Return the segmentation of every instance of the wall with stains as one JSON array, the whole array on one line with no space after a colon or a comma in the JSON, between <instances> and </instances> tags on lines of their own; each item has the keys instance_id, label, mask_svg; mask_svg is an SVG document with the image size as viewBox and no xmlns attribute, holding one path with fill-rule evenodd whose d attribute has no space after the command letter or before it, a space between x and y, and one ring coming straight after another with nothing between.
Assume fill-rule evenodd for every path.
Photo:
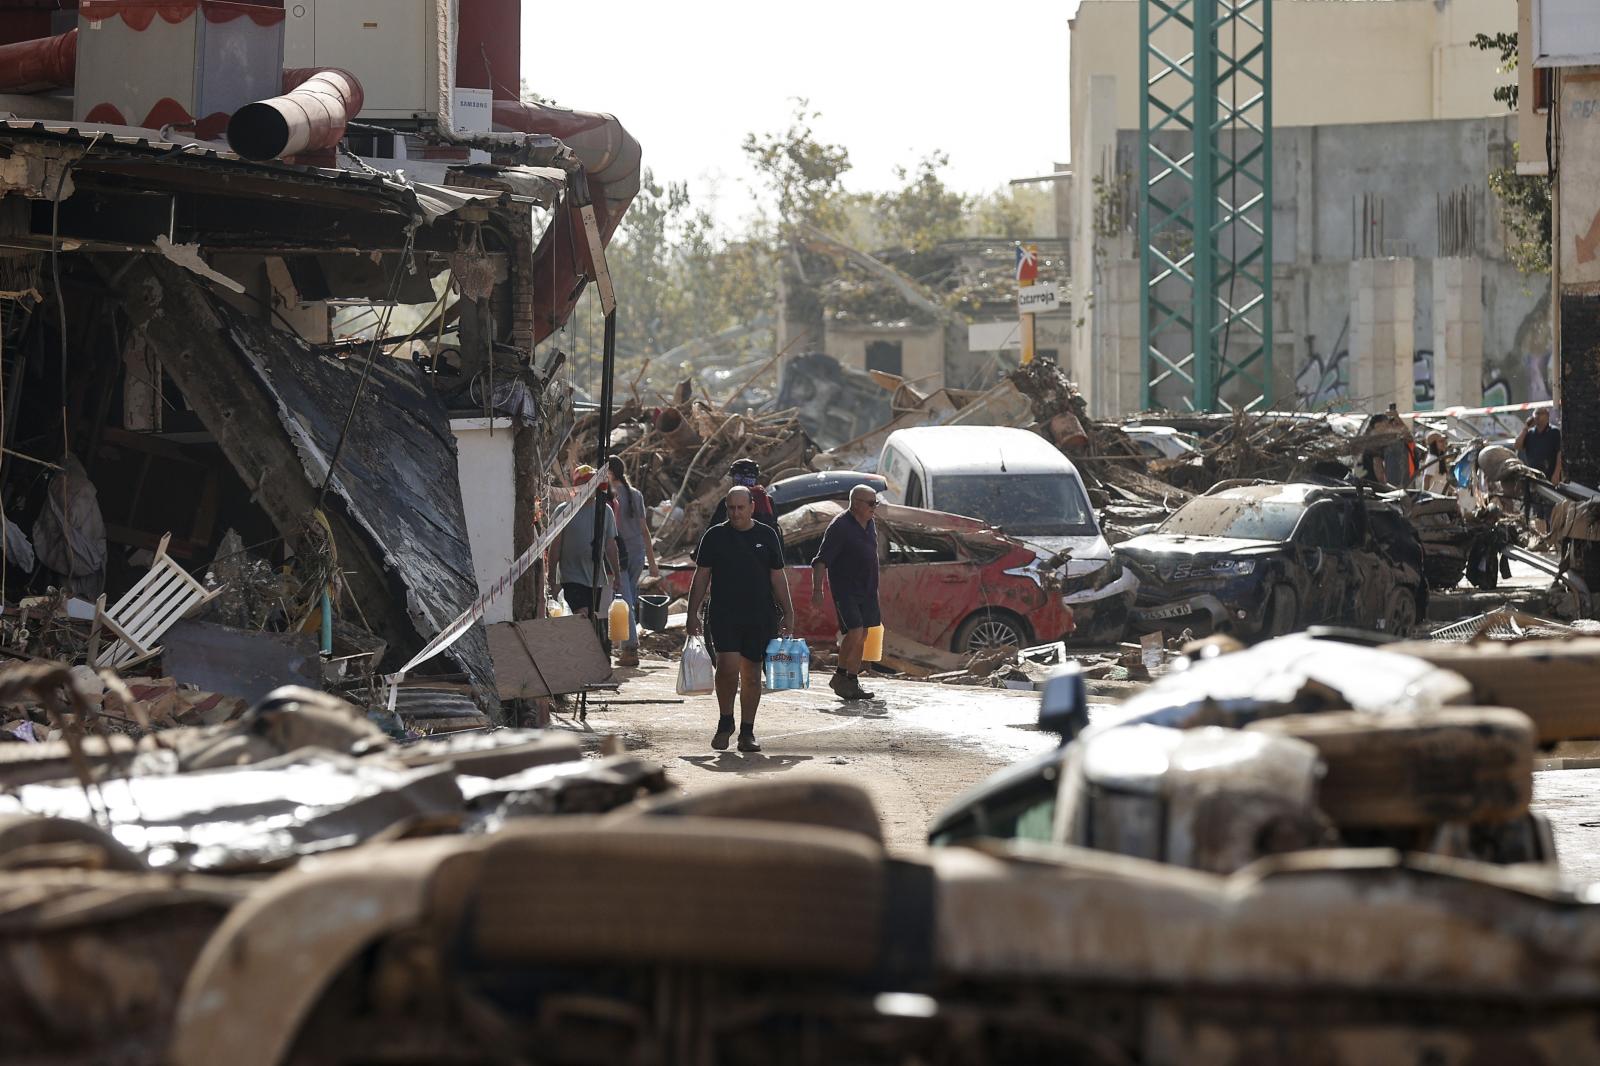
<instances>
[{"instance_id":1,"label":"wall with stains","mask_svg":"<svg viewBox=\"0 0 1600 1066\"><path fill-rule=\"evenodd\" d=\"M1414 407L1427 410L1435 400L1433 260L1449 255L1479 259L1483 278L1483 401L1497 403L1549 399L1553 380L1548 276L1524 277L1506 258L1498 208L1488 188L1489 171L1510 164L1515 126L1512 116L1491 118L1283 128L1274 130L1273 161L1274 361L1275 407L1362 409L1367 398L1353 395L1350 385L1352 291L1350 283L1351 261L1369 257L1402 256L1415 258ZM1136 178L1138 132L1119 131L1115 168ZM1131 351L1102 354L1107 361L1138 357L1136 340ZM1178 395L1157 394L1158 405L1174 406ZM1241 135L1238 150L1247 151L1251 144ZM1182 151L1174 138L1165 150Z\"/></svg>"}]
</instances>

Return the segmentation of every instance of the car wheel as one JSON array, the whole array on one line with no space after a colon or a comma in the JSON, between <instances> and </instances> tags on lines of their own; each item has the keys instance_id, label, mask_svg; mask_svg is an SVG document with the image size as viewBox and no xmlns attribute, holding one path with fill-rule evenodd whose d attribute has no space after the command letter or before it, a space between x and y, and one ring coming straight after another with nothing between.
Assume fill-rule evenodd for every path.
<instances>
[{"instance_id":1,"label":"car wheel","mask_svg":"<svg viewBox=\"0 0 1600 1066\"><path fill-rule=\"evenodd\" d=\"M1403 637L1409 636L1417 621L1416 601L1409 589L1399 589L1392 594L1386 618L1387 631L1396 636Z\"/></svg>"},{"instance_id":2,"label":"car wheel","mask_svg":"<svg viewBox=\"0 0 1600 1066\"><path fill-rule=\"evenodd\" d=\"M967 619L958 630L951 649L958 653L972 653L993 650L1008 646L1020 648L1030 644L1026 624L1018 617L1009 612L998 610L980 610Z\"/></svg>"},{"instance_id":3,"label":"car wheel","mask_svg":"<svg viewBox=\"0 0 1600 1066\"><path fill-rule=\"evenodd\" d=\"M1265 632L1270 637L1280 636L1293 632L1297 623L1298 607L1297 595L1292 587L1285 585L1278 585L1274 590L1268 605Z\"/></svg>"}]
</instances>

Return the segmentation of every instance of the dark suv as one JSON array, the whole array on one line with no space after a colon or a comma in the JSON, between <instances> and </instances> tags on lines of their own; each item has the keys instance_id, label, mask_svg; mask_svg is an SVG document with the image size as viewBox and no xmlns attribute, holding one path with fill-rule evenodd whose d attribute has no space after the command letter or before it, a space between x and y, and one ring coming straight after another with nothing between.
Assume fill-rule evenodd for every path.
<instances>
[{"instance_id":1,"label":"dark suv","mask_svg":"<svg viewBox=\"0 0 1600 1066\"><path fill-rule=\"evenodd\" d=\"M1115 554L1139 576L1141 585L1130 625L1137 631L1231 632L1244 637L1273 636L1320 623L1362 627L1402 636L1408 634L1427 606L1427 587L1423 575L1423 548L1412 526L1396 506L1354 486L1226 481L1184 505L1153 532L1116 545Z\"/></svg>"}]
</instances>

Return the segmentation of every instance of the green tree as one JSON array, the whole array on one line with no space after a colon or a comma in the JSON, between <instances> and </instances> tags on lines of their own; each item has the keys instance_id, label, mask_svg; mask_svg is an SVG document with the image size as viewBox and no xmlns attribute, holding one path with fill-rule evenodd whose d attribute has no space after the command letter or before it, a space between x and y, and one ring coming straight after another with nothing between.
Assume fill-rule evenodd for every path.
<instances>
[{"instance_id":1,"label":"green tree","mask_svg":"<svg viewBox=\"0 0 1600 1066\"><path fill-rule=\"evenodd\" d=\"M1520 272L1530 275L1549 273L1551 268L1553 211L1551 179L1545 175L1519 175L1514 165L1489 172L1488 183L1499 203L1502 222L1507 232L1507 254ZM1514 112L1520 103L1516 75L1519 59L1518 34L1501 32L1494 35L1477 34L1470 43L1475 49L1498 53L1501 72L1514 75L1510 83L1498 86L1493 91L1493 98Z\"/></svg>"},{"instance_id":2,"label":"green tree","mask_svg":"<svg viewBox=\"0 0 1600 1066\"><path fill-rule=\"evenodd\" d=\"M747 135L742 148L766 186L781 225L809 224L824 230L832 230L845 220L842 176L852 168L845 146L819 141L811 124L820 117L805 98L796 98L789 125L784 131Z\"/></svg>"},{"instance_id":3,"label":"green tree","mask_svg":"<svg viewBox=\"0 0 1600 1066\"><path fill-rule=\"evenodd\" d=\"M950 164L948 154L936 151L921 159L914 169L896 165L894 172L901 187L873 197L885 240L902 245L914 252L927 252L942 242L961 236L966 226L969 199L945 185L940 173Z\"/></svg>"}]
</instances>

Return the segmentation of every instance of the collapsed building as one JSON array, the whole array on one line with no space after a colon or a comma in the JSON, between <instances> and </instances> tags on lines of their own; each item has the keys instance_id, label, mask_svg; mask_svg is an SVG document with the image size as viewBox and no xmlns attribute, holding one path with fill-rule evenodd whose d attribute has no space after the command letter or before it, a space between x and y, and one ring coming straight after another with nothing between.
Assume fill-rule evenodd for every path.
<instances>
[{"instance_id":1,"label":"collapsed building","mask_svg":"<svg viewBox=\"0 0 1600 1066\"><path fill-rule=\"evenodd\" d=\"M123 639L115 605L163 555L193 575L257 560L271 587L255 627L319 633L324 653L364 653L390 671L446 630L534 543L552 508L546 469L573 427L573 384L560 352L535 349L570 317L586 288L604 273L604 249L638 187L640 147L613 117L503 99L518 67L518 0L422 3L426 18L299 4L74 2L0 4L0 358L7 601L58 588L97 606L95 630ZM472 626L419 671L422 698L465 714L499 714L484 627ZM535 570L497 604L498 618L532 618L544 607ZM481 515L463 506L463 489L497 508ZM167 610L135 598L133 609Z\"/></svg>"}]
</instances>

